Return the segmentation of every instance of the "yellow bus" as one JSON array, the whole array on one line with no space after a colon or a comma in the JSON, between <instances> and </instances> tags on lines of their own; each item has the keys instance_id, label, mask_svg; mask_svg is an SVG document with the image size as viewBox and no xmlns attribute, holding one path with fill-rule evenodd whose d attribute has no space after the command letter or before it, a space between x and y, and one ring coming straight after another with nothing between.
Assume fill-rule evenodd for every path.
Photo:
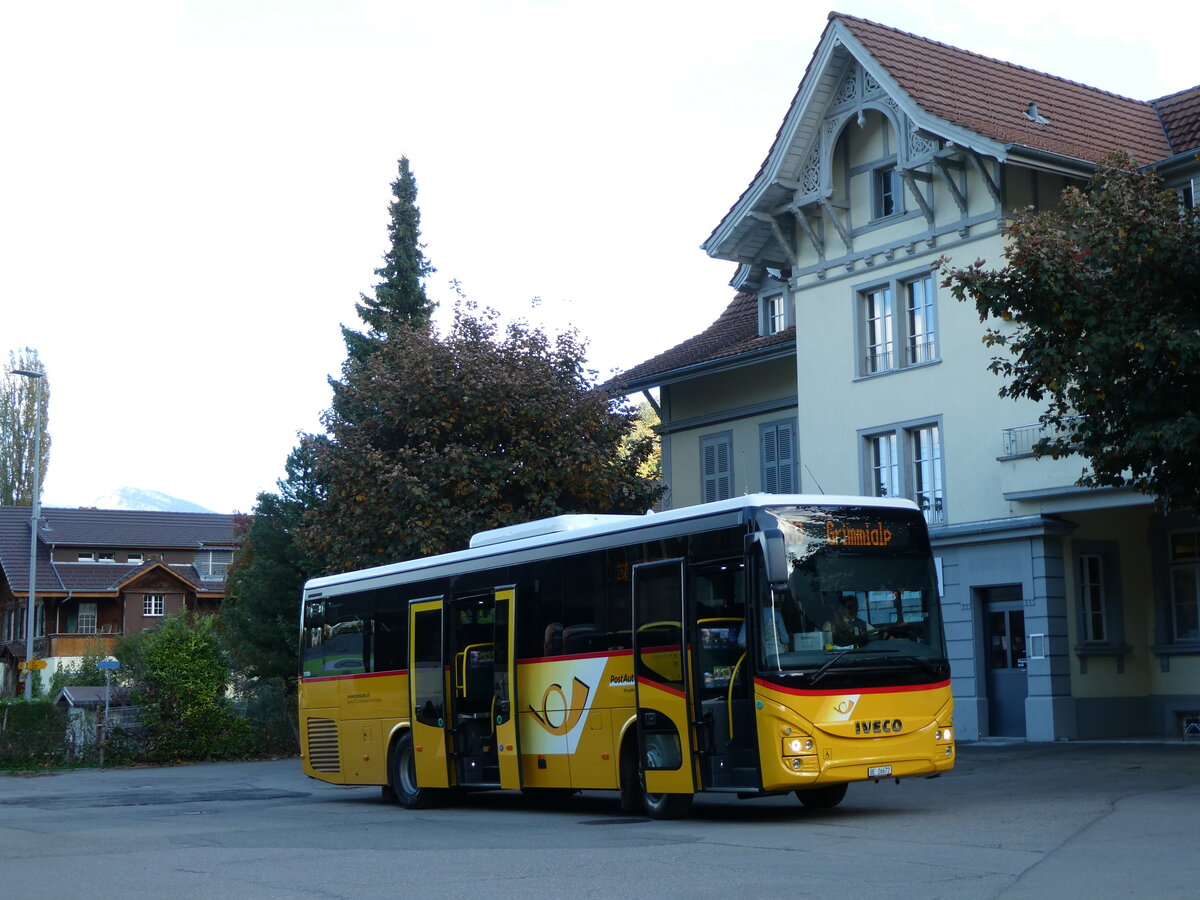
<instances>
[{"instance_id":1,"label":"yellow bus","mask_svg":"<svg viewBox=\"0 0 1200 900\"><path fill-rule=\"evenodd\" d=\"M378 785L405 808L423 808L478 789L616 790L623 808L663 819L685 815L698 791L753 797L793 792L806 807L830 807L842 801L850 782L937 776L954 766L952 699L935 569L924 519L915 505L905 500L791 495L753 495L643 516L563 516L476 534L467 550L310 580L302 600L299 701L304 772L335 784Z\"/></svg>"}]
</instances>

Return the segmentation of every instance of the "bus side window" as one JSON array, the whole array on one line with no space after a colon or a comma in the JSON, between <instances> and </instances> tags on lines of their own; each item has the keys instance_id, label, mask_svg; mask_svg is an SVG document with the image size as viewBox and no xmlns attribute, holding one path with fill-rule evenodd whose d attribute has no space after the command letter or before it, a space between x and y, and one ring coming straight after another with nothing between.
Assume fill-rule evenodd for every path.
<instances>
[{"instance_id":1,"label":"bus side window","mask_svg":"<svg viewBox=\"0 0 1200 900\"><path fill-rule=\"evenodd\" d=\"M374 671L393 671L406 669L408 665L407 655L408 619L407 604L402 602L398 587L376 591L375 625L374 630Z\"/></svg>"},{"instance_id":2,"label":"bus side window","mask_svg":"<svg viewBox=\"0 0 1200 900\"><path fill-rule=\"evenodd\" d=\"M548 562L533 564L525 568L517 585L517 655L519 659L538 658L561 653L561 634L558 644L554 642L550 627L556 623L561 627L562 621L562 563L558 559ZM548 651L547 638L551 639Z\"/></svg>"},{"instance_id":3,"label":"bus side window","mask_svg":"<svg viewBox=\"0 0 1200 900\"><path fill-rule=\"evenodd\" d=\"M564 567L563 583L562 654L577 654L607 649L607 613L605 607L606 584L605 571L606 560L604 552L593 552L570 558Z\"/></svg>"}]
</instances>

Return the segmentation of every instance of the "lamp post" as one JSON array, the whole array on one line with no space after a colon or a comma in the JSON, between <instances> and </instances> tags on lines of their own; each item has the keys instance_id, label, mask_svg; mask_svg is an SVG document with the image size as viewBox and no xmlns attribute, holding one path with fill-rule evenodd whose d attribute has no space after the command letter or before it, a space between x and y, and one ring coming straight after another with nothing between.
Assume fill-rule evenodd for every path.
<instances>
[{"instance_id":1,"label":"lamp post","mask_svg":"<svg viewBox=\"0 0 1200 900\"><path fill-rule=\"evenodd\" d=\"M31 528L25 648L26 672L24 688L24 697L27 701L32 699L32 680L34 670L29 667L33 659L37 554L37 533L40 516L40 444L41 418L41 380L44 376L44 372L21 369L12 369L11 374L29 377L36 382L36 391L34 432L33 487L31 505Z\"/></svg>"}]
</instances>

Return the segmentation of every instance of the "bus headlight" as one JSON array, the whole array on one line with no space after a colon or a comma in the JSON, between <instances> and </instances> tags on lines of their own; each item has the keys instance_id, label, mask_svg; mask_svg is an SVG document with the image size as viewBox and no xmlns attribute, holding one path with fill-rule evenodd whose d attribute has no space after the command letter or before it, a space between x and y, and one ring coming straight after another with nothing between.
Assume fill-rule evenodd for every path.
<instances>
[{"instance_id":1,"label":"bus headlight","mask_svg":"<svg viewBox=\"0 0 1200 900\"><path fill-rule=\"evenodd\" d=\"M935 740L939 742L953 742L953 729L949 727L943 727L937 729L935 732Z\"/></svg>"},{"instance_id":2,"label":"bus headlight","mask_svg":"<svg viewBox=\"0 0 1200 900\"><path fill-rule=\"evenodd\" d=\"M812 739L802 737L794 736L783 739L783 755L788 756L796 756L805 753L812 753L814 748L814 743Z\"/></svg>"}]
</instances>

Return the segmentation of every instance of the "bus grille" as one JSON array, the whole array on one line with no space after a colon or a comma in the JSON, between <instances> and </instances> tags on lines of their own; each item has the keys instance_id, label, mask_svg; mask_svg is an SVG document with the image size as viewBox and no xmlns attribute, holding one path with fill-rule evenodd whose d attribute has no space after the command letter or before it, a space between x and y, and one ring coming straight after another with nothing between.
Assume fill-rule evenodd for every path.
<instances>
[{"instance_id":1,"label":"bus grille","mask_svg":"<svg viewBox=\"0 0 1200 900\"><path fill-rule=\"evenodd\" d=\"M340 771L337 723L331 719L310 717L307 721L308 747L308 759L311 767L315 772L336 773Z\"/></svg>"}]
</instances>

